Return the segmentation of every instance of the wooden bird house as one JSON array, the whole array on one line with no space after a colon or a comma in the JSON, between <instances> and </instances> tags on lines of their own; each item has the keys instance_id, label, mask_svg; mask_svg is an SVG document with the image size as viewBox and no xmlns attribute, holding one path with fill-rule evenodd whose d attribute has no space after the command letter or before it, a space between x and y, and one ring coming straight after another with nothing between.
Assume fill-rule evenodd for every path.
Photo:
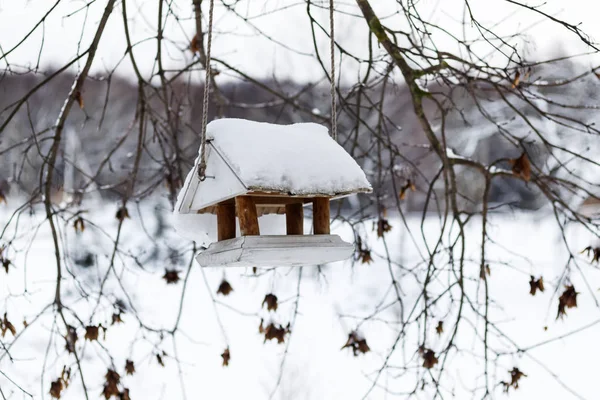
<instances>
[{"instance_id":1,"label":"wooden bird house","mask_svg":"<svg viewBox=\"0 0 600 400\"><path fill-rule=\"evenodd\" d=\"M354 249L352 244L344 242L339 236L330 234L330 200L361 192L371 192L371 187L363 171L349 154L329 136L327 127L312 123L279 125L236 119L220 119L212 122L207 126L206 177L201 181L198 175L198 162L189 174L179 195L175 210L178 214L207 213L216 214L218 239L196 257L201 266L293 266L319 264L345 259L351 256ZM259 217L270 213L285 214L286 235L261 236ZM304 208L312 204L312 234L304 231ZM235 236L239 226L240 237Z\"/></svg>"}]
</instances>

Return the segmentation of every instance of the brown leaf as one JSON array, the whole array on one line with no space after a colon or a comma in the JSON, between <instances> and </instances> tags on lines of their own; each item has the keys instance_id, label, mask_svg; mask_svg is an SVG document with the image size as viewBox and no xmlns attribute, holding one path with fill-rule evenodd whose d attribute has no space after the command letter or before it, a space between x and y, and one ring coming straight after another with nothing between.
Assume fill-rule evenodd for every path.
<instances>
[{"instance_id":1,"label":"brown leaf","mask_svg":"<svg viewBox=\"0 0 600 400\"><path fill-rule=\"evenodd\" d=\"M559 298L559 303L558 308L557 319L562 317L566 315L566 308L573 308L577 307L577 298L578 292L576 292L573 285L566 285L564 291Z\"/></svg>"},{"instance_id":2,"label":"brown leaf","mask_svg":"<svg viewBox=\"0 0 600 400\"><path fill-rule=\"evenodd\" d=\"M173 269L172 270L166 269L163 278L166 282L168 284L174 284L178 283L180 279L179 275L180 271Z\"/></svg>"},{"instance_id":3,"label":"brown leaf","mask_svg":"<svg viewBox=\"0 0 600 400\"><path fill-rule=\"evenodd\" d=\"M104 396L106 400L110 399L113 396L118 397L120 394L117 385L112 384L108 383L105 383L103 387L103 391L102 393Z\"/></svg>"},{"instance_id":4,"label":"brown leaf","mask_svg":"<svg viewBox=\"0 0 600 400\"><path fill-rule=\"evenodd\" d=\"M165 367L164 361L163 357L168 355L167 354L165 351L162 351L162 354L158 353L156 355L157 360L159 364L163 367Z\"/></svg>"},{"instance_id":5,"label":"brown leaf","mask_svg":"<svg viewBox=\"0 0 600 400\"><path fill-rule=\"evenodd\" d=\"M520 71L517 70L514 78L511 85L511 88L514 89L519 86L520 80Z\"/></svg>"},{"instance_id":6,"label":"brown leaf","mask_svg":"<svg viewBox=\"0 0 600 400\"><path fill-rule=\"evenodd\" d=\"M0 188L0 204L3 203L7 204L7 201L6 196L2 190Z\"/></svg>"},{"instance_id":7,"label":"brown leaf","mask_svg":"<svg viewBox=\"0 0 600 400\"><path fill-rule=\"evenodd\" d=\"M74 98L77 102L80 108L83 109L84 107L84 103L81 92L80 91L76 91L74 95Z\"/></svg>"},{"instance_id":8,"label":"brown leaf","mask_svg":"<svg viewBox=\"0 0 600 400\"><path fill-rule=\"evenodd\" d=\"M127 375L133 375L135 372L135 367L134 362L128 359L125 364L125 370Z\"/></svg>"},{"instance_id":9,"label":"brown leaf","mask_svg":"<svg viewBox=\"0 0 600 400\"><path fill-rule=\"evenodd\" d=\"M78 336L76 330L77 329L72 326L68 325L67 328L67 334L65 337L66 344L65 345L66 350L70 353L73 353L75 350L75 345L78 339Z\"/></svg>"},{"instance_id":10,"label":"brown leaf","mask_svg":"<svg viewBox=\"0 0 600 400\"><path fill-rule=\"evenodd\" d=\"M362 264L369 264L374 261L373 260L371 255L371 251L365 246L363 246L363 242L361 237L357 235L356 244L357 242L356 249L357 253L356 254L356 260L360 260Z\"/></svg>"},{"instance_id":11,"label":"brown leaf","mask_svg":"<svg viewBox=\"0 0 600 400\"><path fill-rule=\"evenodd\" d=\"M341 349L347 348L351 348L355 357L362 353L366 353L370 351L370 348L367 343L365 338L361 336L358 332L352 331L348 336L348 340Z\"/></svg>"},{"instance_id":12,"label":"brown leaf","mask_svg":"<svg viewBox=\"0 0 600 400\"><path fill-rule=\"evenodd\" d=\"M591 263L596 262L596 263L600 262L600 247L596 247L588 246L583 250L579 253L582 254L585 252L588 257L590 256L590 251L592 254L592 258Z\"/></svg>"},{"instance_id":13,"label":"brown leaf","mask_svg":"<svg viewBox=\"0 0 600 400\"><path fill-rule=\"evenodd\" d=\"M105 375L106 382L112 384L116 385L120 383L120 375L115 371L111 369L108 369L106 374Z\"/></svg>"},{"instance_id":14,"label":"brown leaf","mask_svg":"<svg viewBox=\"0 0 600 400\"><path fill-rule=\"evenodd\" d=\"M408 179L405 185L400 188L399 198L400 200L404 200L406 196L406 192L410 189L413 192L417 191L416 190L416 188L414 184L411 179Z\"/></svg>"},{"instance_id":15,"label":"brown leaf","mask_svg":"<svg viewBox=\"0 0 600 400\"><path fill-rule=\"evenodd\" d=\"M510 159L509 162L512 167L512 171L514 175L520 177L526 181L529 181L531 177L531 165L526 153L522 153L517 159Z\"/></svg>"},{"instance_id":16,"label":"brown leaf","mask_svg":"<svg viewBox=\"0 0 600 400\"><path fill-rule=\"evenodd\" d=\"M117 212L116 213L116 219L120 220L118 221L122 221L126 218L130 218L130 216L126 207L122 206L124 207L119 208Z\"/></svg>"},{"instance_id":17,"label":"brown leaf","mask_svg":"<svg viewBox=\"0 0 600 400\"><path fill-rule=\"evenodd\" d=\"M530 282L529 280L530 288L530 293L533 297L538 289L541 292L545 291L544 290L543 279L541 276L540 278L536 280L534 276L530 276Z\"/></svg>"},{"instance_id":18,"label":"brown leaf","mask_svg":"<svg viewBox=\"0 0 600 400\"><path fill-rule=\"evenodd\" d=\"M440 337L443 332L444 332L443 327L443 321L440 320L438 323L438 325L436 327L436 332Z\"/></svg>"},{"instance_id":19,"label":"brown leaf","mask_svg":"<svg viewBox=\"0 0 600 400\"><path fill-rule=\"evenodd\" d=\"M74 221L73 226L76 232L83 232L85 228L85 226L83 218L79 217Z\"/></svg>"},{"instance_id":20,"label":"brown leaf","mask_svg":"<svg viewBox=\"0 0 600 400\"><path fill-rule=\"evenodd\" d=\"M423 356L422 354L423 360L423 367L430 369L434 367L438 362L439 361L437 357L435 355L434 351L430 349L424 349Z\"/></svg>"},{"instance_id":21,"label":"brown leaf","mask_svg":"<svg viewBox=\"0 0 600 400\"><path fill-rule=\"evenodd\" d=\"M377 233L378 237L383 237L385 232L389 232L392 228L387 219L383 218L380 218L377 223Z\"/></svg>"},{"instance_id":22,"label":"brown leaf","mask_svg":"<svg viewBox=\"0 0 600 400\"><path fill-rule=\"evenodd\" d=\"M9 269L10 264L11 266L11 261L7 259L2 259L2 265L5 270L5 271L8 275Z\"/></svg>"},{"instance_id":23,"label":"brown leaf","mask_svg":"<svg viewBox=\"0 0 600 400\"><path fill-rule=\"evenodd\" d=\"M113 313L112 316L111 325L113 325L116 323L123 323L122 317L121 319L122 313L120 312L118 313Z\"/></svg>"},{"instance_id":24,"label":"brown leaf","mask_svg":"<svg viewBox=\"0 0 600 400\"><path fill-rule=\"evenodd\" d=\"M229 365L230 357L230 352L229 348L226 348L222 354L221 355L221 356L223 359L222 365L224 366L228 366Z\"/></svg>"},{"instance_id":25,"label":"brown leaf","mask_svg":"<svg viewBox=\"0 0 600 400\"><path fill-rule=\"evenodd\" d=\"M278 307L278 297L272 294L267 294L264 299L262 303L263 307L266 303L267 305L267 310L271 311L276 311Z\"/></svg>"},{"instance_id":26,"label":"brown leaf","mask_svg":"<svg viewBox=\"0 0 600 400\"><path fill-rule=\"evenodd\" d=\"M85 331L84 339L91 341L98 340L99 334L99 328L102 326L100 325L96 326L87 326L85 327L86 333Z\"/></svg>"},{"instance_id":27,"label":"brown leaf","mask_svg":"<svg viewBox=\"0 0 600 400\"><path fill-rule=\"evenodd\" d=\"M504 392L508 393L509 390L512 386L515 390L519 388L519 382L522 377L526 377L528 376L518 369L519 368L514 367L510 372L509 370L511 377L511 382L509 383L504 381L500 382L504 387Z\"/></svg>"},{"instance_id":28,"label":"brown leaf","mask_svg":"<svg viewBox=\"0 0 600 400\"><path fill-rule=\"evenodd\" d=\"M199 40L198 35L194 35L190 43L190 49L192 52L193 53L198 53L200 50L199 44Z\"/></svg>"},{"instance_id":29,"label":"brown leaf","mask_svg":"<svg viewBox=\"0 0 600 400\"><path fill-rule=\"evenodd\" d=\"M487 275L488 276L489 276L491 272L489 265L489 264L484 265L486 266L481 266L480 269L480 279L485 280Z\"/></svg>"},{"instance_id":30,"label":"brown leaf","mask_svg":"<svg viewBox=\"0 0 600 400\"><path fill-rule=\"evenodd\" d=\"M130 396L129 395L129 390L128 388L124 388L123 392L119 393L119 400L131 400Z\"/></svg>"},{"instance_id":31,"label":"brown leaf","mask_svg":"<svg viewBox=\"0 0 600 400\"><path fill-rule=\"evenodd\" d=\"M230 285L228 281L224 280L223 280L220 285L217 291L217 294L221 294L225 296L228 296L233 290L232 286Z\"/></svg>"},{"instance_id":32,"label":"brown leaf","mask_svg":"<svg viewBox=\"0 0 600 400\"><path fill-rule=\"evenodd\" d=\"M263 321L261 319L261 324L259 327L259 333L261 330L265 337L264 342L268 340L277 339L277 343L285 343L285 335L291 332L289 323L285 328L281 325L276 325L272 322L268 325L266 327L262 328Z\"/></svg>"},{"instance_id":33,"label":"brown leaf","mask_svg":"<svg viewBox=\"0 0 600 400\"><path fill-rule=\"evenodd\" d=\"M13 338L16 334L16 330L14 326L7 318L7 313L4 313L4 317L2 321L0 321L0 325L2 333L2 337L4 337L7 331L10 331L13 336Z\"/></svg>"},{"instance_id":34,"label":"brown leaf","mask_svg":"<svg viewBox=\"0 0 600 400\"><path fill-rule=\"evenodd\" d=\"M62 390L63 390L63 383L61 379L60 378L55 381L51 382L51 386L50 391L51 397L58 399L60 399Z\"/></svg>"}]
</instances>

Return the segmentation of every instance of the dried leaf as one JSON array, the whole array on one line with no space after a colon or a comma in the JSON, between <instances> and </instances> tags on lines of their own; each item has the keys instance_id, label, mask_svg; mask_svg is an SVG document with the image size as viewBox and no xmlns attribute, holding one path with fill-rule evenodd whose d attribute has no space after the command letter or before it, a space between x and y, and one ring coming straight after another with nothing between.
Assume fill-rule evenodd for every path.
<instances>
[{"instance_id":1,"label":"dried leaf","mask_svg":"<svg viewBox=\"0 0 600 400\"><path fill-rule=\"evenodd\" d=\"M566 308L573 308L577 307L577 298L578 292L576 292L573 285L566 285L564 291L559 298L559 303L558 308L557 319L562 317L566 315Z\"/></svg>"},{"instance_id":2,"label":"dried leaf","mask_svg":"<svg viewBox=\"0 0 600 400\"><path fill-rule=\"evenodd\" d=\"M0 188L0 204L3 203L7 204L7 200L6 196L2 190Z\"/></svg>"},{"instance_id":3,"label":"dried leaf","mask_svg":"<svg viewBox=\"0 0 600 400\"><path fill-rule=\"evenodd\" d=\"M596 263L600 262L600 247L595 247L589 246L580 252L580 254L587 253L585 254L589 257L590 255L590 251L592 254L592 258L591 263L596 262Z\"/></svg>"},{"instance_id":4,"label":"dried leaf","mask_svg":"<svg viewBox=\"0 0 600 400\"><path fill-rule=\"evenodd\" d=\"M276 311L278 307L278 297L272 294L267 294L264 299L262 303L263 307L266 303L267 305L267 310L271 311Z\"/></svg>"},{"instance_id":5,"label":"dried leaf","mask_svg":"<svg viewBox=\"0 0 600 400\"><path fill-rule=\"evenodd\" d=\"M190 43L190 49L192 52L193 53L198 53L200 50L199 44L199 40L198 35L194 35Z\"/></svg>"},{"instance_id":6,"label":"dried leaf","mask_svg":"<svg viewBox=\"0 0 600 400\"><path fill-rule=\"evenodd\" d=\"M351 348L355 357L362 353L366 353L370 351L370 348L367 343L365 338L361 336L358 332L352 331L348 336L348 340L341 349L347 348Z\"/></svg>"},{"instance_id":7,"label":"dried leaf","mask_svg":"<svg viewBox=\"0 0 600 400\"><path fill-rule=\"evenodd\" d=\"M86 332L84 336L84 339L91 341L98 340L99 334L99 328L102 326L100 325L96 326L86 326L85 328Z\"/></svg>"},{"instance_id":8,"label":"dried leaf","mask_svg":"<svg viewBox=\"0 0 600 400\"><path fill-rule=\"evenodd\" d=\"M83 232L85 228L85 226L83 218L79 217L74 221L73 226L76 232Z\"/></svg>"},{"instance_id":9,"label":"dried leaf","mask_svg":"<svg viewBox=\"0 0 600 400\"><path fill-rule=\"evenodd\" d=\"M512 171L514 175L520 177L526 181L529 181L531 177L531 165L526 153L522 153L521 156L516 159L510 159L509 162L512 167Z\"/></svg>"},{"instance_id":10,"label":"dried leaf","mask_svg":"<svg viewBox=\"0 0 600 400\"><path fill-rule=\"evenodd\" d=\"M7 313L4 313L4 319L0 321L0 325L2 333L2 337L4 337L7 331L10 331L13 336L13 338L16 334L16 330L13 324L9 321L7 317Z\"/></svg>"},{"instance_id":11,"label":"dried leaf","mask_svg":"<svg viewBox=\"0 0 600 400\"><path fill-rule=\"evenodd\" d=\"M71 368L67 368L66 365L62 367L64 368L63 369L60 378L63 382L66 389L68 387L71 376Z\"/></svg>"},{"instance_id":12,"label":"dried leaf","mask_svg":"<svg viewBox=\"0 0 600 400\"><path fill-rule=\"evenodd\" d=\"M221 355L221 356L223 359L222 365L224 366L228 366L229 365L230 357L230 352L229 348L226 348L222 354Z\"/></svg>"},{"instance_id":13,"label":"dried leaf","mask_svg":"<svg viewBox=\"0 0 600 400\"><path fill-rule=\"evenodd\" d=\"M223 280L220 285L217 291L217 294L221 294L225 296L228 296L233 289L229 282L225 280Z\"/></svg>"},{"instance_id":14,"label":"dried leaf","mask_svg":"<svg viewBox=\"0 0 600 400\"><path fill-rule=\"evenodd\" d=\"M166 269L163 278L166 282L168 284L174 284L178 283L180 279L179 275L180 271L173 269L172 270Z\"/></svg>"},{"instance_id":15,"label":"dried leaf","mask_svg":"<svg viewBox=\"0 0 600 400\"><path fill-rule=\"evenodd\" d=\"M128 359L125 364L125 370L127 375L133 375L135 372L135 367L134 362Z\"/></svg>"},{"instance_id":16,"label":"dried leaf","mask_svg":"<svg viewBox=\"0 0 600 400\"><path fill-rule=\"evenodd\" d=\"M60 399L62 390L64 389L62 380L60 378L55 381L51 382L50 392L49 392L53 398Z\"/></svg>"},{"instance_id":17,"label":"dried leaf","mask_svg":"<svg viewBox=\"0 0 600 400\"><path fill-rule=\"evenodd\" d=\"M444 332L443 327L443 321L440 320L438 323L438 325L436 327L436 332L440 337L443 332Z\"/></svg>"},{"instance_id":18,"label":"dried leaf","mask_svg":"<svg viewBox=\"0 0 600 400\"><path fill-rule=\"evenodd\" d=\"M2 259L2 265L6 273L8 274L9 270L9 266L11 265L11 261L7 259Z\"/></svg>"},{"instance_id":19,"label":"dried leaf","mask_svg":"<svg viewBox=\"0 0 600 400\"><path fill-rule=\"evenodd\" d=\"M392 228L392 226L390 225L388 220L384 218L380 218L377 223L377 233L378 237L383 237L385 232L389 232Z\"/></svg>"},{"instance_id":20,"label":"dried leaf","mask_svg":"<svg viewBox=\"0 0 600 400\"><path fill-rule=\"evenodd\" d=\"M438 362L439 361L437 357L435 355L434 351L430 349L424 349L423 356L422 354L423 360L423 367L430 369L434 367Z\"/></svg>"},{"instance_id":21,"label":"dried leaf","mask_svg":"<svg viewBox=\"0 0 600 400\"><path fill-rule=\"evenodd\" d=\"M408 179L405 185L400 188L399 198L400 200L404 200L406 196L406 192L410 189L413 192L417 191L416 190L416 188L414 184L411 179Z\"/></svg>"},{"instance_id":22,"label":"dried leaf","mask_svg":"<svg viewBox=\"0 0 600 400\"><path fill-rule=\"evenodd\" d=\"M507 394L509 390L512 386L515 390L519 388L519 382L522 377L526 377L528 376L518 369L519 368L514 367L511 371L509 371L511 375L511 382L509 383L504 381L500 382L504 387L504 390Z\"/></svg>"},{"instance_id":23,"label":"dried leaf","mask_svg":"<svg viewBox=\"0 0 600 400\"><path fill-rule=\"evenodd\" d=\"M130 218L130 216L126 207L122 206L124 207L119 208L117 212L116 213L116 219L120 220L118 221L122 221L126 218Z\"/></svg>"},{"instance_id":24,"label":"dried leaf","mask_svg":"<svg viewBox=\"0 0 600 400\"><path fill-rule=\"evenodd\" d=\"M517 70L514 78L511 85L512 89L514 89L519 86L520 80L520 71Z\"/></svg>"},{"instance_id":25,"label":"dried leaf","mask_svg":"<svg viewBox=\"0 0 600 400\"><path fill-rule=\"evenodd\" d=\"M165 367L164 361L163 357L168 355L167 354L165 351L162 351L162 354L158 353L156 355L157 360L159 364L163 367Z\"/></svg>"},{"instance_id":26,"label":"dried leaf","mask_svg":"<svg viewBox=\"0 0 600 400\"><path fill-rule=\"evenodd\" d=\"M485 266L481 266L480 269L480 279L485 280L486 278L487 275L488 277L491 273L491 271L489 265L490 264L485 264Z\"/></svg>"},{"instance_id":27,"label":"dried leaf","mask_svg":"<svg viewBox=\"0 0 600 400\"><path fill-rule=\"evenodd\" d=\"M79 91L78 91L74 94L74 98L77 102L80 108L83 109L84 107L84 103L81 92Z\"/></svg>"},{"instance_id":28,"label":"dried leaf","mask_svg":"<svg viewBox=\"0 0 600 400\"><path fill-rule=\"evenodd\" d=\"M534 276L530 276L530 282L529 280L530 288L530 293L533 297L538 289L541 292L545 291L544 290L543 279L541 276L540 278L536 280Z\"/></svg>"},{"instance_id":29,"label":"dried leaf","mask_svg":"<svg viewBox=\"0 0 600 400\"><path fill-rule=\"evenodd\" d=\"M75 346L78 339L78 336L76 330L77 329L72 326L68 325L67 328L67 334L65 337L66 345L65 343L65 348L69 353L73 353L75 350Z\"/></svg>"},{"instance_id":30,"label":"dried leaf","mask_svg":"<svg viewBox=\"0 0 600 400\"><path fill-rule=\"evenodd\" d=\"M128 388L124 388L123 392L119 393L119 400L131 400L130 396L129 395L129 390Z\"/></svg>"},{"instance_id":31,"label":"dried leaf","mask_svg":"<svg viewBox=\"0 0 600 400\"><path fill-rule=\"evenodd\" d=\"M265 343L268 340L277 339L277 343L285 343L285 335L291 332L289 323L285 328L281 325L276 325L272 322L264 328L262 326L263 321L261 319L261 324L259 327L259 332L264 333L265 338L264 341Z\"/></svg>"},{"instance_id":32,"label":"dried leaf","mask_svg":"<svg viewBox=\"0 0 600 400\"><path fill-rule=\"evenodd\" d=\"M111 325L113 325L116 323L123 323L122 317L121 319L122 313L120 312L118 313L113 313L112 316Z\"/></svg>"}]
</instances>

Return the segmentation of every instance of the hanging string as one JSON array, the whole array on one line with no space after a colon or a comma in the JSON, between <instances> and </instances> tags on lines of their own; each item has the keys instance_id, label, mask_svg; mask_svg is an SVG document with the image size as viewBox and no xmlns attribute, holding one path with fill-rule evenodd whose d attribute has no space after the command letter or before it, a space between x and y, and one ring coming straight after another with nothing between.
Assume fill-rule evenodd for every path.
<instances>
[{"instance_id":1,"label":"hanging string","mask_svg":"<svg viewBox=\"0 0 600 400\"><path fill-rule=\"evenodd\" d=\"M211 75L211 56L212 34L214 7L214 0L210 0L209 11L208 33L205 64L205 83L203 95L202 123L201 140L200 161L198 170L198 174L200 181L204 181L206 178L206 133L208 118L209 99Z\"/></svg>"},{"instance_id":2,"label":"hanging string","mask_svg":"<svg viewBox=\"0 0 600 400\"><path fill-rule=\"evenodd\" d=\"M337 141L337 109L336 100L335 67L335 47L334 24L334 0L330 0L330 4L329 8L330 14L329 13L330 21L330 42L331 64L331 88L330 86L331 94L331 135L334 140Z\"/></svg>"}]
</instances>

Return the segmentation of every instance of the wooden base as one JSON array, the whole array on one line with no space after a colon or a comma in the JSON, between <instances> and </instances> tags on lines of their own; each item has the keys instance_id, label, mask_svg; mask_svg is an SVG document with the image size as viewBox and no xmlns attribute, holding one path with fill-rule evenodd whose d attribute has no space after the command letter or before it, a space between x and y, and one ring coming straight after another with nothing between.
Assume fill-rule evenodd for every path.
<instances>
[{"instance_id":1,"label":"wooden base","mask_svg":"<svg viewBox=\"0 0 600 400\"><path fill-rule=\"evenodd\" d=\"M296 235L292 236L274 235L272 236L248 236L212 243L207 250L198 254L195 258L202 267L279 267L320 265L326 263L348 259L354 252L354 245L343 241L338 235Z\"/></svg>"}]
</instances>

